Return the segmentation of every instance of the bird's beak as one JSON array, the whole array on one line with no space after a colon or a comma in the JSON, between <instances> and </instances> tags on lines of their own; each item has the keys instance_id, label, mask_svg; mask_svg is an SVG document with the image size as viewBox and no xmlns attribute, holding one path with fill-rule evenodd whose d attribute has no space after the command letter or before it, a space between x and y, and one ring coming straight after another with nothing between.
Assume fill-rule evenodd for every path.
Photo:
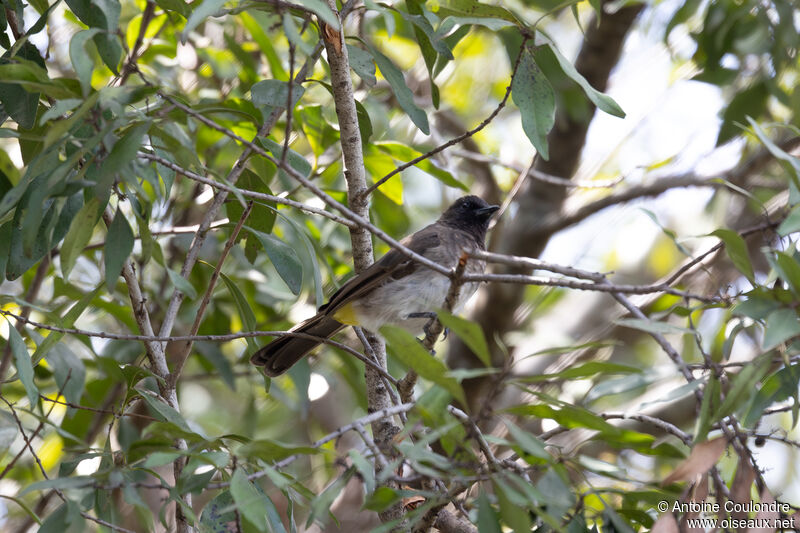
<instances>
[{"instance_id":1,"label":"bird's beak","mask_svg":"<svg viewBox=\"0 0 800 533\"><path fill-rule=\"evenodd\" d=\"M482 208L475 211L478 215L483 217L488 218L495 212L501 208L497 205L493 205Z\"/></svg>"}]
</instances>

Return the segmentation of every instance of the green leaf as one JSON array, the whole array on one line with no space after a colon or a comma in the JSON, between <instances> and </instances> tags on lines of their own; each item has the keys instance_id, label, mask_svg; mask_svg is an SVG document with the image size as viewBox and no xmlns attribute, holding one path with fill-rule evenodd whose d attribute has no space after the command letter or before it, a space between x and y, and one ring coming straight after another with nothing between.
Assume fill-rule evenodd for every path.
<instances>
[{"instance_id":1,"label":"green leaf","mask_svg":"<svg viewBox=\"0 0 800 533\"><path fill-rule=\"evenodd\" d=\"M91 198L79 211L72 222L61 247L61 268L64 279L67 280L71 271L74 266L78 256L80 255L91 237L95 225L99 219L102 212L102 207L98 198Z\"/></svg>"},{"instance_id":2,"label":"green leaf","mask_svg":"<svg viewBox=\"0 0 800 533\"><path fill-rule=\"evenodd\" d=\"M4 112L11 116L21 129L29 129L34 126L39 104L40 93L15 83L0 83L0 103ZM6 52L0 60L0 66L6 71L13 71L17 69L26 72L25 79L38 79L48 84L49 81L44 60L34 45L26 40L14 57L14 61L25 60L30 60L26 65L10 63L11 51ZM11 82L14 78L9 76L10 72L0 73L0 80Z\"/></svg>"},{"instance_id":3,"label":"green leaf","mask_svg":"<svg viewBox=\"0 0 800 533\"><path fill-rule=\"evenodd\" d=\"M247 331L255 331L257 323L254 313L246 298L235 282L224 274L220 273L221 278L232 296L239 312L240 318ZM249 351L254 352L258 347L256 344L255 339L247 336L246 340Z\"/></svg>"},{"instance_id":4,"label":"green leaf","mask_svg":"<svg viewBox=\"0 0 800 533\"><path fill-rule=\"evenodd\" d=\"M791 397L795 397L795 404L798 400L798 382L800 382L800 362L790 366L779 369L766 379L750 400L742 422L745 427L752 427L757 424L766 408L778 402L782 402Z\"/></svg>"},{"instance_id":5,"label":"green leaf","mask_svg":"<svg viewBox=\"0 0 800 533\"><path fill-rule=\"evenodd\" d=\"M189 427L184 418L173 408L149 391L141 388L135 388L139 395L162 420L169 422L181 429L187 432L193 432Z\"/></svg>"},{"instance_id":6,"label":"green leaf","mask_svg":"<svg viewBox=\"0 0 800 533\"><path fill-rule=\"evenodd\" d=\"M650 333L661 334L695 334L691 329L677 326L662 322L655 321L648 319L633 319L624 318L613 321L617 324Z\"/></svg>"},{"instance_id":7,"label":"green leaf","mask_svg":"<svg viewBox=\"0 0 800 533\"><path fill-rule=\"evenodd\" d=\"M178 273L169 268L165 268L166 271L171 282L175 289L185 294L191 301L198 297L197 291L189 281Z\"/></svg>"},{"instance_id":8,"label":"green leaf","mask_svg":"<svg viewBox=\"0 0 800 533\"><path fill-rule=\"evenodd\" d=\"M718 146L744 133L743 123L751 117L758 117L763 116L767 109L767 103L770 96L770 90L764 80L756 78L756 82L744 88L736 93L722 112L722 120L717 139Z\"/></svg>"},{"instance_id":9,"label":"green leaf","mask_svg":"<svg viewBox=\"0 0 800 533\"><path fill-rule=\"evenodd\" d=\"M442 387L463 405L467 405L463 389L455 379L447 376L448 369L445 364L430 354L415 337L405 330L398 327L388 325L380 328L380 332L386 339L394 355L420 376Z\"/></svg>"},{"instance_id":10,"label":"green leaf","mask_svg":"<svg viewBox=\"0 0 800 533\"><path fill-rule=\"evenodd\" d=\"M573 379L578 379L590 377L595 377L601 374L637 374L643 371L638 368L626 365L602 361L591 361L583 364L573 366L560 372L548 374L534 375L522 378L525 382L533 382L550 380Z\"/></svg>"},{"instance_id":11,"label":"green leaf","mask_svg":"<svg viewBox=\"0 0 800 533\"><path fill-rule=\"evenodd\" d=\"M96 28L76 32L70 40L69 49L69 55L78 78L82 87L84 96L92 90L91 79L94 68L94 63L93 56L90 50L86 45L93 37L102 30Z\"/></svg>"},{"instance_id":12,"label":"green leaf","mask_svg":"<svg viewBox=\"0 0 800 533\"><path fill-rule=\"evenodd\" d=\"M745 366L730 380L730 384L728 390L722 403L716 410L711 418L715 422L730 414L749 398L750 393L756 389L756 385L767 371L771 363L770 359L765 357L758 361L753 361Z\"/></svg>"},{"instance_id":13,"label":"green leaf","mask_svg":"<svg viewBox=\"0 0 800 533\"><path fill-rule=\"evenodd\" d=\"M499 506L500 516L503 522L511 527L514 533L529 533L533 530L529 513L527 509L528 505L527 497L500 480L499 475L498 478L492 480Z\"/></svg>"},{"instance_id":14,"label":"green leaf","mask_svg":"<svg viewBox=\"0 0 800 533\"><path fill-rule=\"evenodd\" d=\"M91 476L76 476L72 477L68 477L52 478L32 483L23 489L19 494L24 495L31 492L44 490L57 489L83 488L94 484L94 478Z\"/></svg>"},{"instance_id":15,"label":"green leaf","mask_svg":"<svg viewBox=\"0 0 800 533\"><path fill-rule=\"evenodd\" d=\"M302 266L294 249L283 241L272 235L261 232L247 226L243 227L257 238L261 243L269 258L276 270L293 294L298 295L302 286L302 281L303 277Z\"/></svg>"},{"instance_id":16,"label":"green leaf","mask_svg":"<svg viewBox=\"0 0 800 533\"><path fill-rule=\"evenodd\" d=\"M534 457L548 461L552 461L553 457L546 451L544 443L532 434L525 431L511 422L504 419L504 423L509 431L510 435L523 451Z\"/></svg>"},{"instance_id":17,"label":"green leaf","mask_svg":"<svg viewBox=\"0 0 800 533\"><path fill-rule=\"evenodd\" d=\"M282 109L286 108L289 96L288 92L289 88L288 82L275 79L266 79L255 84L250 88L253 105L260 107L280 108ZM302 85L297 84L293 84L292 89L292 106L296 105L306 90Z\"/></svg>"},{"instance_id":18,"label":"green leaf","mask_svg":"<svg viewBox=\"0 0 800 533\"><path fill-rule=\"evenodd\" d=\"M78 300L67 312L60 320L55 321L61 328L71 328L89 305L101 291L103 285L101 285L86 294L77 293L73 298ZM35 365L49 352L52 347L59 343L65 334L60 332L53 331L39 344L32 357ZM80 300L76 295L80 294Z\"/></svg>"},{"instance_id":19,"label":"green leaf","mask_svg":"<svg viewBox=\"0 0 800 533\"><path fill-rule=\"evenodd\" d=\"M31 357L25 344L20 334L13 325L9 323L9 343L13 355L18 376L24 387L31 407L32 411L38 403L39 391L34 382L34 371Z\"/></svg>"},{"instance_id":20,"label":"green leaf","mask_svg":"<svg viewBox=\"0 0 800 533\"><path fill-rule=\"evenodd\" d=\"M800 323L796 312L791 309L778 309L769 314L766 320L766 327L763 340L763 350L770 350L785 342L790 339L800 335Z\"/></svg>"},{"instance_id":21,"label":"green leaf","mask_svg":"<svg viewBox=\"0 0 800 533\"><path fill-rule=\"evenodd\" d=\"M694 442L699 443L707 440L709 430L714 421L711 416L712 410L716 410L715 407L719 405L720 393L720 382L716 375L712 373L706 386L703 390L703 398L696 426Z\"/></svg>"},{"instance_id":22,"label":"green leaf","mask_svg":"<svg viewBox=\"0 0 800 533\"><path fill-rule=\"evenodd\" d=\"M776 252L774 259L768 256L768 260L770 264L776 271L781 278L789 284L789 287L795 296L800 296L800 264L793 256L783 252Z\"/></svg>"},{"instance_id":23,"label":"green leaf","mask_svg":"<svg viewBox=\"0 0 800 533\"><path fill-rule=\"evenodd\" d=\"M80 403L84 388L86 373L85 365L81 359L73 353L65 343L56 343L53 350L49 353L48 362L52 366L56 379L56 383L67 401L74 403ZM68 416L70 416L75 412L75 408L67 407Z\"/></svg>"},{"instance_id":24,"label":"green leaf","mask_svg":"<svg viewBox=\"0 0 800 533\"><path fill-rule=\"evenodd\" d=\"M296 3L307 8L313 12L324 22L336 30L340 30L339 21L337 16L323 0L296 0Z\"/></svg>"},{"instance_id":25,"label":"green leaf","mask_svg":"<svg viewBox=\"0 0 800 533\"><path fill-rule=\"evenodd\" d=\"M122 170L122 168L136 158L137 153L142 145L142 139L145 134L150 128L150 122L142 122L128 129L124 135L114 145L110 153L102 162L102 174L115 174Z\"/></svg>"},{"instance_id":26,"label":"green leaf","mask_svg":"<svg viewBox=\"0 0 800 533\"><path fill-rule=\"evenodd\" d=\"M719 237L724 243L726 252L736 268L752 283L754 283L754 274L746 243L742 237L737 233L728 229L717 229L709 235Z\"/></svg>"},{"instance_id":27,"label":"green leaf","mask_svg":"<svg viewBox=\"0 0 800 533\"><path fill-rule=\"evenodd\" d=\"M425 112L415 104L413 94L406 84L405 80L402 73L392 61L373 46L366 44L369 51L372 55L383 76L389 83L401 107L408 115L414 124L426 135L430 135L430 129L427 116Z\"/></svg>"},{"instance_id":28,"label":"green leaf","mask_svg":"<svg viewBox=\"0 0 800 533\"><path fill-rule=\"evenodd\" d=\"M536 54L551 54L558 63L565 75L572 79L582 88L589 100L593 103L601 110L616 117L623 118L626 116L621 107L609 96L593 88L588 82L575 68L572 63L561 54L555 46L549 45L544 45L536 49Z\"/></svg>"},{"instance_id":29,"label":"green leaf","mask_svg":"<svg viewBox=\"0 0 800 533\"><path fill-rule=\"evenodd\" d=\"M469 320L455 316L443 309L436 309L438 320L447 328L458 336L467 346L487 367L491 367L491 360L488 347L483 330L478 324Z\"/></svg>"},{"instance_id":30,"label":"green leaf","mask_svg":"<svg viewBox=\"0 0 800 533\"><path fill-rule=\"evenodd\" d=\"M133 250L134 244L134 235L125 217L118 208L114 218L108 229L105 246L105 268L106 284L110 292L113 292L125 262Z\"/></svg>"},{"instance_id":31,"label":"green leaf","mask_svg":"<svg viewBox=\"0 0 800 533\"><path fill-rule=\"evenodd\" d=\"M87 26L115 32L118 26L121 7L118 0L65 0L71 11Z\"/></svg>"},{"instance_id":32,"label":"green leaf","mask_svg":"<svg viewBox=\"0 0 800 533\"><path fill-rule=\"evenodd\" d=\"M355 71L358 76L370 87L374 86L377 82L376 77L376 69L375 62L372 55L368 52L358 47L346 43L351 68Z\"/></svg>"},{"instance_id":33,"label":"green leaf","mask_svg":"<svg viewBox=\"0 0 800 533\"><path fill-rule=\"evenodd\" d=\"M0 412L0 450L9 450L18 433L18 428L11 414L4 410Z\"/></svg>"},{"instance_id":34,"label":"green leaf","mask_svg":"<svg viewBox=\"0 0 800 533\"><path fill-rule=\"evenodd\" d=\"M312 166L302 155L289 148L287 155L286 160L291 168L293 169L306 178L311 174ZM268 138L263 137L259 137L259 141L263 145L265 149L271 152L276 160L280 160L283 152L283 146ZM285 171L281 168L280 173L286 175Z\"/></svg>"},{"instance_id":35,"label":"green leaf","mask_svg":"<svg viewBox=\"0 0 800 533\"><path fill-rule=\"evenodd\" d=\"M80 513L81 511L79 505L71 500L66 500L63 504L50 514L39 529L39 533L78 533L86 531L86 523L83 517Z\"/></svg>"},{"instance_id":36,"label":"green leaf","mask_svg":"<svg viewBox=\"0 0 800 533\"><path fill-rule=\"evenodd\" d=\"M787 216L779 226L777 230L779 235L784 236L795 232L800 231L800 203L792 208Z\"/></svg>"},{"instance_id":37,"label":"green leaf","mask_svg":"<svg viewBox=\"0 0 800 533\"><path fill-rule=\"evenodd\" d=\"M189 34L208 17L214 15L221 15L221 10L226 0L204 0L196 6L193 4L193 10L186 23L183 30L180 34L180 39L181 43L186 44L187 40Z\"/></svg>"},{"instance_id":38,"label":"green leaf","mask_svg":"<svg viewBox=\"0 0 800 533\"><path fill-rule=\"evenodd\" d=\"M350 467L332 483L327 486L322 493L312 500L311 505L311 512L307 521L307 526L310 526L315 519L324 522L331 510L331 506L338 495L339 495L355 472L355 468Z\"/></svg>"},{"instance_id":39,"label":"green leaf","mask_svg":"<svg viewBox=\"0 0 800 533\"><path fill-rule=\"evenodd\" d=\"M442 0L435 3L432 9L440 18L451 15L469 17L477 19L498 19L507 21L517 26L521 22L510 11L498 5L493 5L481 2L477 0Z\"/></svg>"},{"instance_id":40,"label":"green leaf","mask_svg":"<svg viewBox=\"0 0 800 533\"><path fill-rule=\"evenodd\" d=\"M764 144L768 151L788 169L795 185L800 189L800 159L789 154L776 145L754 120L748 115L747 120L760 141Z\"/></svg>"},{"instance_id":41,"label":"green leaf","mask_svg":"<svg viewBox=\"0 0 800 533\"><path fill-rule=\"evenodd\" d=\"M285 529L280 519L274 504L268 496L256 485L249 481L241 469L236 469L231 479L230 492L236 505L242 516L258 528L258 531L272 531L276 533L285 533Z\"/></svg>"},{"instance_id":42,"label":"green leaf","mask_svg":"<svg viewBox=\"0 0 800 533\"><path fill-rule=\"evenodd\" d=\"M234 510L234 502L230 491L226 490L221 492L205 505L199 519L198 529L200 533L218 533L227 531L229 523L236 523L236 514Z\"/></svg>"},{"instance_id":43,"label":"green leaf","mask_svg":"<svg viewBox=\"0 0 800 533\"><path fill-rule=\"evenodd\" d=\"M552 87L536 63L527 46L522 52L518 69L512 81L512 99L519 108L523 129L530 141L544 160L549 160L549 150L547 142L547 136L555 121L555 99Z\"/></svg>"},{"instance_id":44,"label":"green leaf","mask_svg":"<svg viewBox=\"0 0 800 533\"><path fill-rule=\"evenodd\" d=\"M497 514L492 507L485 493L481 491L477 499L478 507L478 514L477 521L478 531L482 533L502 533L502 531Z\"/></svg>"},{"instance_id":45,"label":"green leaf","mask_svg":"<svg viewBox=\"0 0 800 533\"><path fill-rule=\"evenodd\" d=\"M425 159L415 164L417 168L429 174L446 185L469 192L469 188L464 184L458 180L449 172L436 166L430 159ZM408 162L422 155L422 153L404 144L392 142L377 142L372 145L382 152L386 153L403 162Z\"/></svg>"}]
</instances>

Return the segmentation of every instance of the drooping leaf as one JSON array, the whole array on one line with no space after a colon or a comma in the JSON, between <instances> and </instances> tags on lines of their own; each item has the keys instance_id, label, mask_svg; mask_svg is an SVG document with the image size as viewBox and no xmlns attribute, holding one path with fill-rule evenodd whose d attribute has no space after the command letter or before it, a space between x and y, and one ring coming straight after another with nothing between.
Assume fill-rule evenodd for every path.
<instances>
[{"instance_id":1,"label":"drooping leaf","mask_svg":"<svg viewBox=\"0 0 800 533\"><path fill-rule=\"evenodd\" d=\"M779 309L770 313L766 319L766 328L763 340L763 350L769 350L794 337L800 335L800 323L796 312L791 309Z\"/></svg>"},{"instance_id":2,"label":"drooping leaf","mask_svg":"<svg viewBox=\"0 0 800 533\"><path fill-rule=\"evenodd\" d=\"M285 109L288 102L289 94L289 85L287 82L275 79L266 79L255 84L250 88L253 105L259 107L280 108ZM304 86L297 84L292 84L292 106L296 105L305 92Z\"/></svg>"},{"instance_id":3,"label":"drooping leaf","mask_svg":"<svg viewBox=\"0 0 800 533\"><path fill-rule=\"evenodd\" d=\"M187 43L188 35L207 18L214 15L218 14L221 10L226 0L202 0L199 4L195 6L185 25L183 30L180 35L180 39L183 44Z\"/></svg>"},{"instance_id":4,"label":"drooping leaf","mask_svg":"<svg viewBox=\"0 0 800 533\"><path fill-rule=\"evenodd\" d=\"M376 69L375 62L372 55L368 52L354 45L346 44L351 67L362 80L370 87L376 85Z\"/></svg>"},{"instance_id":5,"label":"drooping leaf","mask_svg":"<svg viewBox=\"0 0 800 533\"><path fill-rule=\"evenodd\" d=\"M70 59L72 63L82 87L84 95L87 95L91 89L91 79L94 68L94 64L93 57L86 45L93 37L102 30L96 28L80 31L74 34L70 40L69 51Z\"/></svg>"},{"instance_id":6,"label":"drooping leaf","mask_svg":"<svg viewBox=\"0 0 800 533\"><path fill-rule=\"evenodd\" d=\"M134 244L134 235L125 217L118 208L114 218L109 226L104 249L105 253L105 269L106 285L112 293L119 277L125 262L128 258L133 250Z\"/></svg>"},{"instance_id":7,"label":"drooping leaf","mask_svg":"<svg viewBox=\"0 0 800 533\"><path fill-rule=\"evenodd\" d=\"M373 46L366 44L369 51L372 55L381 73L390 85L400 105L415 125L426 135L430 135L430 128L427 116L424 110L418 107L414 101L414 95L407 85L403 75L399 68L386 56L379 51Z\"/></svg>"},{"instance_id":8,"label":"drooping leaf","mask_svg":"<svg viewBox=\"0 0 800 533\"><path fill-rule=\"evenodd\" d=\"M193 300L198 297L197 291L191 283L177 272L169 268L165 269L172 284L176 289L185 294L188 299Z\"/></svg>"},{"instance_id":9,"label":"drooping leaf","mask_svg":"<svg viewBox=\"0 0 800 533\"><path fill-rule=\"evenodd\" d=\"M399 327L387 325L380 329L381 334L385 337L394 355L410 368L414 370L418 375L439 385L448 391L452 396L463 404L467 405L463 389L455 379L446 375L448 371L446 366L427 351L413 335Z\"/></svg>"},{"instance_id":10,"label":"drooping leaf","mask_svg":"<svg viewBox=\"0 0 800 533\"><path fill-rule=\"evenodd\" d=\"M144 389L136 388L140 396L162 420L169 422L181 429L187 432L192 432L182 415L169 405L160 399L155 397L153 393Z\"/></svg>"},{"instance_id":11,"label":"drooping leaf","mask_svg":"<svg viewBox=\"0 0 800 533\"><path fill-rule=\"evenodd\" d=\"M754 282L754 274L746 244L741 236L737 233L731 230L725 229L717 229L709 235L718 236L724 243L726 252L736 268L752 282Z\"/></svg>"},{"instance_id":12,"label":"drooping leaf","mask_svg":"<svg viewBox=\"0 0 800 533\"><path fill-rule=\"evenodd\" d=\"M727 439L724 437L719 437L712 440L699 443L694 446L689 457L668 476L663 480L662 485L668 485L677 481L690 481L694 480L696 476L704 474L714 466L722 455L727 447Z\"/></svg>"},{"instance_id":13,"label":"drooping leaf","mask_svg":"<svg viewBox=\"0 0 800 533\"><path fill-rule=\"evenodd\" d=\"M537 48L535 56L542 54L549 54L553 56L564 73L581 87L590 101L596 105L599 109L607 113L620 118L625 118L625 113L619 105L609 96L593 88L583 76L577 71L572 63L560 53L555 46L547 45Z\"/></svg>"},{"instance_id":14,"label":"drooping leaf","mask_svg":"<svg viewBox=\"0 0 800 533\"><path fill-rule=\"evenodd\" d=\"M273 235L261 232L247 226L243 227L257 238L261 243L266 253L276 270L293 294L299 294L302 284L303 274L302 265L294 249L283 241Z\"/></svg>"},{"instance_id":15,"label":"drooping leaf","mask_svg":"<svg viewBox=\"0 0 800 533\"><path fill-rule=\"evenodd\" d=\"M469 348L487 367L491 366L491 360L487 343L482 328L476 323L460 317L451 314L443 309L436 309L438 320L453 333L459 337Z\"/></svg>"},{"instance_id":16,"label":"drooping leaf","mask_svg":"<svg viewBox=\"0 0 800 533\"><path fill-rule=\"evenodd\" d=\"M526 47L522 52L518 69L512 81L512 99L519 108L523 129L533 145L544 160L549 160L549 150L547 142L547 136L555 122L555 99L552 87L536 63L533 56Z\"/></svg>"},{"instance_id":17,"label":"drooping leaf","mask_svg":"<svg viewBox=\"0 0 800 533\"><path fill-rule=\"evenodd\" d=\"M13 355L18 376L23 385L32 409L38 404L39 391L34 381L34 371L31 357L20 334L13 325L9 324L9 337L8 341Z\"/></svg>"},{"instance_id":18,"label":"drooping leaf","mask_svg":"<svg viewBox=\"0 0 800 533\"><path fill-rule=\"evenodd\" d=\"M255 315L245 296L233 280L224 274L221 274L221 278L232 296L240 315L241 319L248 331L256 331L256 320ZM247 337L246 340L250 351L255 351L257 348L255 341L252 337Z\"/></svg>"},{"instance_id":19,"label":"drooping leaf","mask_svg":"<svg viewBox=\"0 0 800 533\"><path fill-rule=\"evenodd\" d=\"M265 496L248 479L241 469L236 469L231 479L230 491L237 508L244 518L245 518L261 531L267 531L267 517L265 507Z\"/></svg>"}]
</instances>

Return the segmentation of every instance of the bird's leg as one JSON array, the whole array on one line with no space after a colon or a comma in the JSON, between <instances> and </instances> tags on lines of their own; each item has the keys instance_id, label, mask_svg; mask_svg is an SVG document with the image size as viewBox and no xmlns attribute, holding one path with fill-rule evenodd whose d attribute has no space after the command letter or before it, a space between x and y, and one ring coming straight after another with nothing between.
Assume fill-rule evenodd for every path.
<instances>
[{"instance_id":1,"label":"bird's leg","mask_svg":"<svg viewBox=\"0 0 800 533\"><path fill-rule=\"evenodd\" d=\"M428 322L423 326L423 331L426 337L429 335L430 329L433 323L433 321L437 319L437 314L434 312L416 312L408 314L407 318L429 318Z\"/></svg>"},{"instance_id":2,"label":"bird's leg","mask_svg":"<svg viewBox=\"0 0 800 533\"><path fill-rule=\"evenodd\" d=\"M416 312L414 313L410 313L406 318L429 318L429 320L423 327L423 331L427 337L434 320L438 318L438 315L434 312ZM447 337L449 332L449 328L444 328L442 334L442 340L445 340Z\"/></svg>"}]
</instances>

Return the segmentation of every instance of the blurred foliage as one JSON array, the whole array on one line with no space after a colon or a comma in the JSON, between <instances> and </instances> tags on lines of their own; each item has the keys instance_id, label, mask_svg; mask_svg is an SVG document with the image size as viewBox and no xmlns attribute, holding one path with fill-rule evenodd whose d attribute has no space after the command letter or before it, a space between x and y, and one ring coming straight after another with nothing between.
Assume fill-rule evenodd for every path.
<instances>
[{"instance_id":1,"label":"blurred foliage","mask_svg":"<svg viewBox=\"0 0 800 533\"><path fill-rule=\"evenodd\" d=\"M347 198L327 63L319 57L319 20L337 23L322 1L278 2L66 0L0 0L0 146L0 265L3 313L0 424L0 526L6 531L36 522L43 531L84 531L100 527L86 515L142 532L168 520L167 507L191 492L196 502L185 514L201 530L282 531L335 522L330 508L351 479L363 484L365 511L380 511L404 501L410 523L455 496L479 531L637 531L650 529L658 517L655 503L684 498L679 482L663 486L658 482L687 455L689 474L704 475L724 453L697 447L727 428L753 435L771 407L786 406L794 429L798 420L800 259L795 243L800 226L800 161L780 147L798 132L798 14L790 1L688 0L677 8L663 35L687 27L694 42L695 80L720 86L727 99L717 142L746 137L749 149L765 148L780 163L765 171L770 186L752 193L751 213L773 200L788 212L773 237L754 248L745 241L769 232L782 211L757 233L721 228L715 231L736 273L728 282L746 288L727 303L704 304L666 295L646 307L647 317L616 322L642 336L622 340L603 336L531 355L618 351L624 360L578 362L560 371L534 374L506 369L448 370L401 331L387 330L393 375L410 366L420 369L419 395L387 465L376 475L373 452L350 433L339 444L317 440L367 413L362 363L335 349L271 382L249 366L248 355L264 340L198 341L178 383L179 411L161 397L162 378L149 368L142 343L47 330L15 320L24 310L43 325L122 334L140 333L120 271L131 259L155 326L162 322L173 290L186 295L176 320L175 335L189 331L225 242L245 209L244 191L283 196L318 207L317 199L265 156L251 152L235 185L228 179L244 150L243 138L280 160L287 145L287 164L341 202ZM573 15L583 23L602 4L535 1L490 4L471 0L363 2L345 25L368 175L375 181L436 145L431 123L437 109L457 111L464 123L479 123L499 105L509 84L514 89L501 127L519 127L544 159L557 105L578 114L591 102L602 111L622 118L624 106L591 87L559 49L559 33L542 31L553 18L566 25ZM350 270L348 229L332 220L262 199L255 202L200 324L200 335L287 328L321 302ZM398 239L435 217L448 197L474 187L474 178L431 158L389 180L372 198L372 221ZM697 417L681 427L688 439L615 424L604 412L620 405L677 401L699 394ZM497 423L484 437L501 461L484 453L473 427L446 406L465 398L460 382L481 373L498 376L497 392L515 392L510 406L488 402L474 420ZM184 278L180 270L212 195L190 172L232 189L196 265ZM477 326L447 315L444 322L488 363L487 343ZM668 376L649 367L659 350L649 335L664 336L683 350ZM539 438L542 419L563 430L584 430L587 437L567 450ZM542 315L552 312L567 291L528 287L528 303ZM323 400L310 400L311 366L330 386ZM565 379L587 385L575 399L558 395ZM413 476L403 488L386 484L405 467ZM171 479L171 465L179 455L189 460L179 479ZM723 482L733 485L736 466L719 463ZM655 401L649 392L665 384L673 389ZM672 386L677 367L693 379ZM452 493L431 490L429 479L440 480ZM735 347L748 353L747 360L730 361ZM271 115L280 117L266 133L258 131ZM179 349L177 341L166 348L170 365ZM186 439L188 450L175 449L176 439ZM683 254L675 233L664 232ZM288 83L306 65L301 82Z\"/></svg>"}]
</instances>

